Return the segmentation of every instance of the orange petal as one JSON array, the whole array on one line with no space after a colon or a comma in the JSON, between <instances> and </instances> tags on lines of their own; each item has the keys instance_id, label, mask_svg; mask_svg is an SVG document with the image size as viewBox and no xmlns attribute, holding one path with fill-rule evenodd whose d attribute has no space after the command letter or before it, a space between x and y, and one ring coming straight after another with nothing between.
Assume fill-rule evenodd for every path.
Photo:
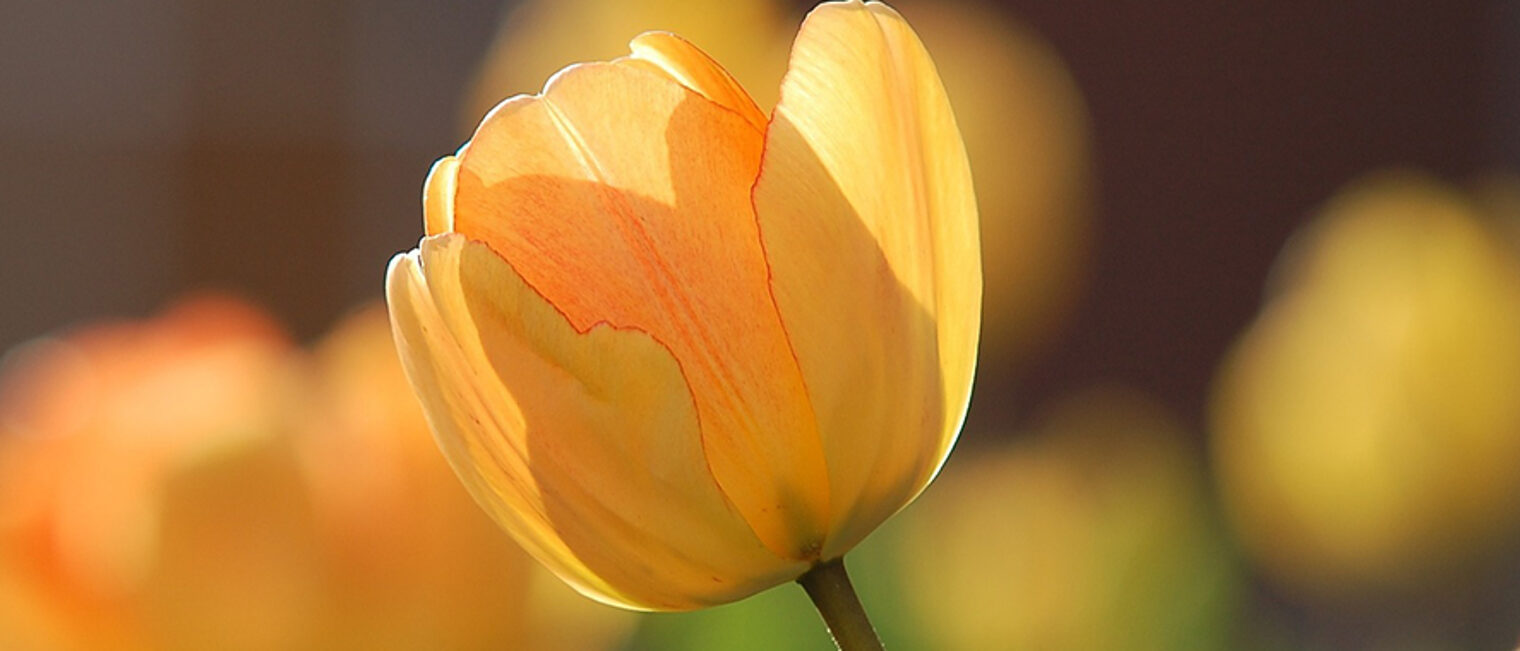
<instances>
[{"instance_id":1,"label":"orange petal","mask_svg":"<svg viewBox=\"0 0 1520 651\"><path fill-rule=\"evenodd\" d=\"M540 97L517 97L498 106L461 153L454 215L456 231L486 244L505 259L581 332L603 323L644 332L671 351L684 374L698 412L703 447L716 480L768 547L785 558L812 558L821 543L830 506L822 450L806 390L769 291L767 269L749 199L749 188L758 167L763 137L736 112L721 107L664 76L625 64L589 64L569 67L554 78Z\"/></svg>"},{"instance_id":2,"label":"orange petal","mask_svg":"<svg viewBox=\"0 0 1520 651\"><path fill-rule=\"evenodd\" d=\"M388 276L388 299L397 340L408 375L444 452L478 502L534 556L588 596L628 608L670 610L695 608L736 599L792 577L806 568L796 561L780 559L767 550L727 502L705 467L695 413L679 366L664 347L641 332L598 326L582 334L489 248L453 233L423 240L420 251L395 258Z\"/></svg>"},{"instance_id":3,"label":"orange petal","mask_svg":"<svg viewBox=\"0 0 1520 651\"><path fill-rule=\"evenodd\" d=\"M775 296L809 387L826 447L836 516L824 557L841 554L924 488L940 467L959 430L970 391L980 318L981 275L976 210L963 144L933 64L909 26L893 11L880 3L838 2L822 4L808 16L795 42L789 69L767 137L763 170L753 196L774 278Z\"/></svg>"}]
</instances>

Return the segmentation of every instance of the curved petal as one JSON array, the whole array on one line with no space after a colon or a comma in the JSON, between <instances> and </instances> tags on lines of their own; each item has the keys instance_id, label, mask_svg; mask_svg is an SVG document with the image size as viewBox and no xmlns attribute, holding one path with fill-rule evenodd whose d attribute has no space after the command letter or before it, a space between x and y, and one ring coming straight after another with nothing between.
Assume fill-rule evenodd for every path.
<instances>
[{"instance_id":1,"label":"curved petal","mask_svg":"<svg viewBox=\"0 0 1520 651\"><path fill-rule=\"evenodd\" d=\"M458 158L454 156L447 156L434 163L424 184L424 220L425 234L430 236L452 231L454 226L453 203L457 190Z\"/></svg>"},{"instance_id":2,"label":"curved petal","mask_svg":"<svg viewBox=\"0 0 1520 651\"><path fill-rule=\"evenodd\" d=\"M749 189L759 165L762 137L742 116L643 66L615 64L576 65L557 74L540 97L517 97L499 105L460 154L454 213L455 231L488 245L582 333L600 324L642 331L672 352L695 401L703 448L717 483L770 549L784 558L815 559L829 519L828 483L821 444L805 387L769 289L766 263L749 199Z\"/></svg>"},{"instance_id":3,"label":"curved petal","mask_svg":"<svg viewBox=\"0 0 1520 651\"><path fill-rule=\"evenodd\" d=\"M842 553L924 488L943 462L959 430L969 396L980 320L981 275L976 210L963 144L934 66L912 30L893 10L879 3L837 2L820 5L807 18L794 44L790 66L767 136L763 168L753 194L771 270L775 295L810 390L826 449L836 516L824 557Z\"/></svg>"},{"instance_id":4,"label":"curved petal","mask_svg":"<svg viewBox=\"0 0 1520 651\"><path fill-rule=\"evenodd\" d=\"M408 374L444 452L476 500L533 555L586 595L622 607L668 610L696 608L736 599L795 576L806 567L771 554L727 502L705 467L694 410L680 370L668 351L643 333L600 326L582 334L492 251L455 233L424 239L420 251L396 257L388 276L388 297L396 338Z\"/></svg>"},{"instance_id":5,"label":"curved petal","mask_svg":"<svg viewBox=\"0 0 1520 651\"><path fill-rule=\"evenodd\" d=\"M646 62L683 85L717 104L737 112L758 131L763 132L766 127L767 118L748 93L729 73L704 52L679 36L666 32L646 32L634 38L630 44L631 54L628 60Z\"/></svg>"}]
</instances>

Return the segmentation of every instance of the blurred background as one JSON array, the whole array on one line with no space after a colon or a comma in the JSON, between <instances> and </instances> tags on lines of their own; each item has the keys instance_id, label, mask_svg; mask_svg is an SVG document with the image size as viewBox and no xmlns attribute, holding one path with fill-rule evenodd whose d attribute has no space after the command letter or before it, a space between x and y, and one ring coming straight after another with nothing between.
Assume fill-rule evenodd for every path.
<instances>
[{"instance_id":1,"label":"blurred background","mask_svg":"<svg viewBox=\"0 0 1520 651\"><path fill-rule=\"evenodd\" d=\"M1520 640L1520 1L1296 2L908 2L896 3L934 54L961 123L980 194L987 292L980 372L964 437L938 483L849 558L889 649L1510 649ZM421 235L420 185L432 160L456 150L489 107L575 61L616 57L638 31L669 28L708 50L769 108L806 3L759 0L307 1L119 0L111 3L4 0L0 32L0 350L9 350L0 369L0 649L171 648L829 648L818 619L794 586L703 613L631 616L582 600L539 571L477 514L435 453L398 373L377 301L387 260Z\"/></svg>"}]
</instances>

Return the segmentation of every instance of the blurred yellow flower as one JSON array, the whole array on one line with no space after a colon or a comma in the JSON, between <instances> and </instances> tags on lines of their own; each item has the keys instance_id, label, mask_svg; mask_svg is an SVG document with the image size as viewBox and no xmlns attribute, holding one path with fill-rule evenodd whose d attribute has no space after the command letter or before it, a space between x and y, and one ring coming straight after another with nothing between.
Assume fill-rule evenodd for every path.
<instances>
[{"instance_id":1,"label":"blurred yellow flower","mask_svg":"<svg viewBox=\"0 0 1520 651\"><path fill-rule=\"evenodd\" d=\"M1054 405L1031 434L1001 449L958 458L959 465L893 527L903 537L898 554L904 567L901 590L928 648L949 650L1018 649L1225 649L1241 581L1219 530L1211 523L1202 470L1185 445L1183 430L1173 415L1143 395L1120 388L1097 388L1071 396Z\"/></svg>"},{"instance_id":2,"label":"blurred yellow flower","mask_svg":"<svg viewBox=\"0 0 1520 651\"><path fill-rule=\"evenodd\" d=\"M1386 174L1369 178L1338 195L1282 256L1275 295L1237 344L1218 375L1213 403L1214 451L1225 501L1244 545L1278 582L1312 595L1337 597L1378 592L1431 578L1433 574L1483 558L1520 520L1520 329L1520 260L1494 223L1470 201L1442 183L1414 174Z\"/></svg>"},{"instance_id":3,"label":"blurred yellow flower","mask_svg":"<svg viewBox=\"0 0 1520 651\"><path fill-rule=\"evenodd\" d=\"M454 648L592 649L614 647L630 624L624 614L586 602L551 578L503 539L465 493L437 452L403 377L381 309L366 310L343 324L311 358L289 344L266 316L226 299L198 299L145 322L103 325L20 349L0 379L0 649L421 649Z\"/></svg>"},{"instance_id":4,"label":"blurred yellow flower","mask_svg":"<svg viewBox=\"0 0 1520 651\"><path fill-rule=\"evenodd\" d=\"M976 210L963 146L933 65L909 26L885 4L837 1L814 9L797 36L777 107L769 120L738 83L699 49L668 33L636 37L629 58L566 68L538 96L510 98L490 114L464 149L434 166L425 191L426 233L418 249L392 260L387 297L402 359L444 451L477 500L538 559L584 593L609 603L639 609L689 609L730 601L798 576L815 563L838 558L921 491L938 471L960 428L975 362L981 292Z\"/></svg>"}]
</instances>

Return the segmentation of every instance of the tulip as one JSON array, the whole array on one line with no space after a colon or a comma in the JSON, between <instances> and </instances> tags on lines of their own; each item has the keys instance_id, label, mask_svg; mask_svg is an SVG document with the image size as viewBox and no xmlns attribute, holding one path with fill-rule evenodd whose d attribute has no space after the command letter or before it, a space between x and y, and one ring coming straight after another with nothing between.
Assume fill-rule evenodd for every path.
<instances>
[{"instance_id":1,"label":"tulip","mask_svg":"<svg viewBox=\"0 0 1520 651\"><path fill-rule=\"evenodd\" d=\"M1477 201L1442 182L1414 173L1385 173L1369 177L1337 195L1282 255L1274 296L1224 361L1216 380L1212 405L1213 451L1224 503L1238 537L1264 576L1288 592L1328 604L1414 595L1428 601L1432 584L1481 573L1512 549L1520 532L1520 401L1520 257L1504 235L1501 202Z\"/></svg>"},{"instance_id":2,"label":"tulip","mask_svg":"<svg viewBox=\"0 0 1520 651\"><path fill-rule=\"evenodd\" d=\"M0 648L48 651L176 649L606 649L619 647L632 618L579 598L512 546L473 503L437 451L396 359L383 310L365 310L346 320L310 354L293 346L266 316L236 301L198 298L150 320L93 326L18 349L0 375Z\"/></svg>"},{"instance_id":3,"label":"tulip","mask_svg":"<svg viewBox=\"0 0 1520 651\"><path fill-rule=\"evenodd\" d=\"M152 320L94 325L23 346L10 353L0 383L0 649L120 649L193 648L178 634L196 627L220 629L221 640L273 648L288 640L281 625L301 612L300 578L311 574L304 565L299 572L269 571L292 558L284 524L300 518L285 498L292 472L262 454L287 415L290 344L266 316L233 300L203 298L184 302ZM168 503L185 494L176 478L230 458L259 457L242 474L262 480L257 491L243 490L241 500L219 505L220 522L255 523L239 531L258 530L269 536L191 555L165 552L183 538L168 532L179 519ZM160 588L187 585L189 577L213 575L248 579L206 582L216 590L196 593ZM236 592L237 609L219 607L229 603Z\"/></svg>"},{"instance_id":4,"label":"tulip","mask_svg":"<svg viewBox=\"0 0 1520 651\"><path fill-rule=\"evenodd\" d=\"M538 95L509 98L490 113L459 153L435 163L424 189L425 236L417 249L391 260L387 293L397 347L440 446L476 500L534 556L583 593L608 604L643 610L688 610L732 601L788 580L818 576L893 513L914 499L936 475L957 436L970 392L979 328L981 282L976 210L964 148L935 68L908 24L885 4L854 1L823 3L808 16L796 38L776 109L768 119L739 84L700 50L670 33L646 33L634 39L627 58L566 67Z\"/></svg>"}]
</instances>

